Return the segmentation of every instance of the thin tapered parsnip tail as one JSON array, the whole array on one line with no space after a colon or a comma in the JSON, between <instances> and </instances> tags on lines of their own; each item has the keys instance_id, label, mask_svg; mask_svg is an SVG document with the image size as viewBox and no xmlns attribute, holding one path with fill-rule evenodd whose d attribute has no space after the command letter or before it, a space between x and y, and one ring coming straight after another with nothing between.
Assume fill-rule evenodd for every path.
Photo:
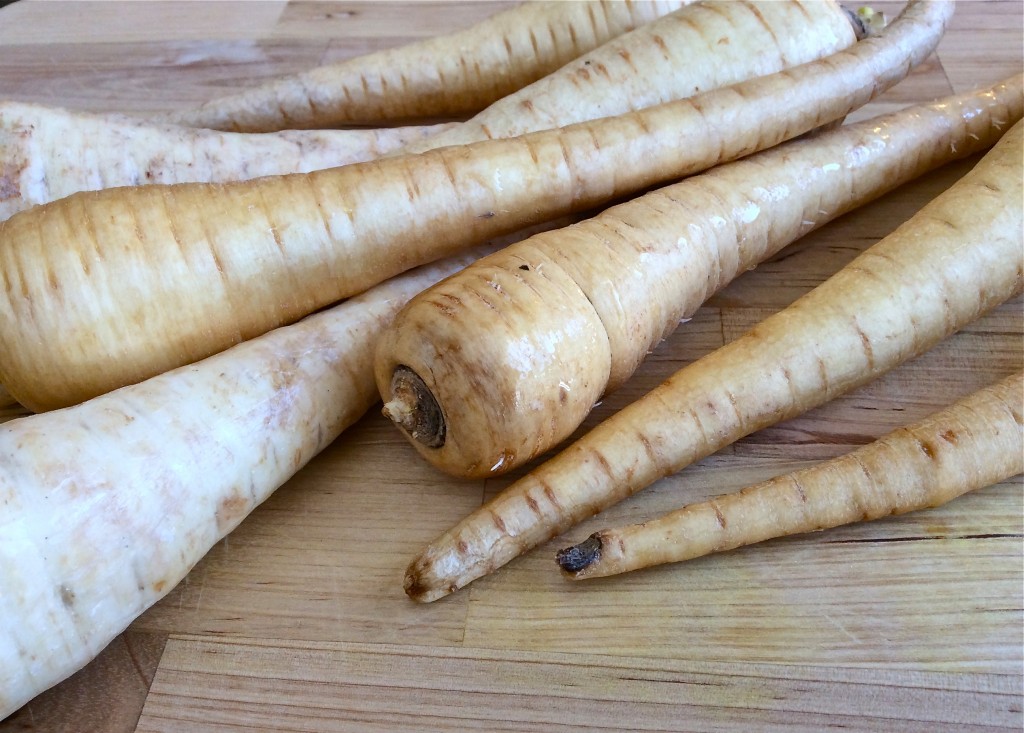
<instances>
[{"instance_id":1,"label":"thin tapered parsnip tail","mask_svg":"<svg viewBox=\"0 0 1024 733\"><path fill-rule=\"evenodd\" d=\"M756 152L842 117L898 81L935 48L951 16L953 3L943 0L913 0L884 32L821 60L686 99L619 116L504 140L494 140L309 173L224 184L153 185L81 193L14 215L0 226L0 381L25 407L37 411L71 404L204 357L362 291L405 270L450 255L476 243L571 213Z\"/></svg>"},{"instance_id":2,"label":"thin tapered parsnip tail","mask_svg":"<svg viewBox=\"0 0 1024 733\"><path fill-rule=\"evenodd\" d=\"M165 124L147 124L122 115L91 114L34 104L0 101L0 222L21 210L62 198L76 192L153 183L224 182L315 170L371 160L458 125L454 123L375 129L286 131L279 133L252 135L195 129Z\"/></svg>"},{"instance_id":3,"label":"thin tapered parsnip tail","mask_svg":"<svg viewBox=\"0 0 1024 733\"><path fill-rule=\"evenodd\" d=\"M382 337L375 362L378 386L387 403L385 414L404 430L422 456L436 467L455 476L479 478L506 473L550 449L573 433L601 398L625 382L653 349L716 291L806 233L931 169L990 147L1024 112L1024 75L1018 75L990 87L915 106L776 147L711 170L617 206L572 227L538 234L480 261L411 300Z\"/></svg>"},{"instance_id":4,"label":"thin tapered parsnip tail","mask_svg":"<svg viewBox=\"0 0 1024 733\"><path fill-rule=\"evenodd\" d=\"M915 424L901 428L852 453L713 499L693 504L641 524L598 531L582 542L558 552L555 559L567 577L574 579L604 577L665 563L678 562L783 536L821 530L940 506L966 493L998 483L1024 471L1024 431L1022 427L1024 372L1018 372Z\"/></svg>"},{"instance_id":5,"label":"thin tapered parsnip tail","mask_svg":"<svg viewBox=\"0 0 1024 733\"><path fill-rule=\"evenodd\" d=\"M853 44L860 36L849 15L834 0L771 0L748 2L693 3L617 37L524 88L501 99L458 126L406 146L405 152L418 152L437 147L513 136L634 111L771 73L832 54Z\"/></svg>"},{"instance_id":6,"label":"thin tapered parsnip tail","mask_svg":"<svg viewBox=\"0 0 1024 733\"><path fill-rule=\"evenodd\" d=\"M243 132L336 126L344 124L378 124L385 121L424 117L456 117L479 111L491 103L562 67L565 63L619 35L663 15L693 0L576 0L572 2L531 1L495 15L461 31L327 65L282 78L227 97L211 100L198 108L161 116L162 121L197 127Z\"/></svg>"},{"instance_id":7,"label":"thin tapered parsnip tail","mask_svg":"<svg viewBox=\"0 0 1024 733\"><path fill-rule=\"evenodd\" d=\"M86 664L147 608L168 593L213 546L377 400L372 373L372 348L381 329L410 296L468 263L480 251L415 270L333 308L204 360L64 410L17 419L0 425L0 709L0 719Z\"/></svg>"},{"instance_id":8,"label":"thin tapered parsnip tail","mask_svg":"<svg viewBox=\"0 0 1024 733\"><path fill-rule=\"evenodd\" d=\"M1018 122L971 171L901 226L818 287L739 338L686 367L518 481L432 543L407 569L405 591L415 600L430 601L449 594L626 497L757 430L791 418L867 382L924 351L1020 290L1024 265L1024 221L1021 204L1024 188L1024 123Z\"/></svg>"}]
</instances>

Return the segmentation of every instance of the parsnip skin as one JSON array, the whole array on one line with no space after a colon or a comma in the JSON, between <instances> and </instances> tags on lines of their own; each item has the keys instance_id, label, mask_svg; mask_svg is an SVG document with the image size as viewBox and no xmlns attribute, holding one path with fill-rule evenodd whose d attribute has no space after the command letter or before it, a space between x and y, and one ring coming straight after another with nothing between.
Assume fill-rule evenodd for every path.
<instances>
[{"instance_id":1,"label":"parsnip skin","mask_svg":"<svg viewBox=\"0 0 1024 733\"><path fill-rule=\"evenodd\" d=\"M718 289L816 227L940 165L990 147L1024 112L1024 75L1018 75L990 88L920 105L803 140L794 141L694 177L610 209L592 219L562 230L542 233L484 259L414 298L398 315L379 343L375 369L386 412L411 437L419 422L436 413L444 439L437 445L413 437L413 445L433 466L458 477L480 478L507 472L557 445L575 430L602 396L620 386L656 346ZM404 378L417 379L423 387L418 392L395 396Z\"/></svg>"},{"instance_id":2,"label":"parsnip skin","mask_svg":"<svg viewBox=\"0 0 1024 733\"><path fill-rule=\"evenodd\" d=\"M267 83L228 97L211 100L196 109L165 115L161 120L183 125L246 132L334 126L344 124L378 124L385 121L423 117L457 117L474 112L563 66L567 62L617 36L680 7L691 0L574 0L570 2L544 0L529 2L497 14L465 30L319 67Z\"/></svg>"},{"instance_id":3,"label":"parsnip skin","mask_svg":"<svg viewBox=\"0 0 1024 733\"><path fill-rule=\"evenodd\" d=\"M418 152L437 147L513 136L642 109L777 71L826 56L854 44L858 37L848 14L834 0L769 0L762 2L711 1L689 5L617 37L528 86L497 101L465 123L424 140L411 142L404 150Z\"/></svg>"},{"instance_id":4,"label":"parsnip skin","mask_svg":"<svg viewBox=\"0 0 1024 733\"><path fill-rule=\"evenodd\" d=\"M474 252L405 274L343 304L204 360L65 410L22 418L0 425L0 631L0 719L86 664L134 619L171 590L209 549L377 400L372 374L372 348L381 329L411 295L471 261Z\"/></svg>"},{"instance_id":5,"label":"parsnip skin","mask_svg":"<svg viewBox=\"0 0 1024 733\"><path fill-rule=\"evenodd\" d=\"M9 101L0 103L0 222L16 212L78 192L151 183L224 182L321 169L370 160L392 152L408 144L454 127L457 123L377 129L289 131L258 135L217 132L170 125L148 124L120 115L98 115Z\"/></svg>"},{"instance_id":6,"label":"parsnip skin","mask_svg":"<svg viewBox=\"0 0 1024 733\"><path fill-rule=\"evenodd\" d=\"M783 536L814 531L940 506L966 493L998 483L1024 471L1024 431L1022 427L1024 373L1016 373L915 424L897 430L853 453L710 500L693 504L641 524L599 531L578 545L560 551L556 559L566 576L574 580L610 576L660 564L687 560Z\"/></svg>"},{"instance_id":7,"label":"parsnip skin","mask_svg":"<svg viewBox=\"0 0 1024 733\"><path fill-rule=\"evenodd\" d=\"M429 545L408 567L405 590L414 600L431 601L449 594L592 515L750 433L795 416L867 382L922 352L1021 290L1024 263L1024 220L1020 203L1024 194L1024 123L1018 122L972 171L883 240L874 245L816 289L734 341L690 365L518 481Z\"/></svg>"},{"instance_id":8,"label":"parsnip skin","mask_svg":"<svg viewBox=\"0 0 1024 733\"><path fill-rule=\"evenodd\" d=\"M204 357L363 290L408 268L452 254L467 246L698 171L776 144L849 113L896 82L934 49L952 13L952 3L942 0L914 0L884 32L820 61L644 111L506 140L495 140L310 173L229 184L146 186L82 193L17 214L0 224L0 381L25 407L37 411L68 405Z\"/></svg>"}]
</instances>

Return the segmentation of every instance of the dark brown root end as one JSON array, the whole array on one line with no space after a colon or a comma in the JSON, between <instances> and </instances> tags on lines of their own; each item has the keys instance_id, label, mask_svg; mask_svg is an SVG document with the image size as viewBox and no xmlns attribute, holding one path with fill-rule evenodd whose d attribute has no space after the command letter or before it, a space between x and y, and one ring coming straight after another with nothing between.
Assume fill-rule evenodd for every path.
<instances>
[{"instance_id":1,"label":"dark brown root end","mask_svg":"<svg viewBox=\"0 0 1024 733\"><path fill-rule=\"evenodd\" d=\"M457 591L459 586L453 583L446 586L430 581L436 578L431 571L429 564L422 558L418 558L407 568L403 585L406 595L412 600L418 603L430 603L445 597Z\"/></svg>"},{"instance_id":2,"label":"dark brown root end","mask_svg":"<svg viewBox=\"0 0 1024 733\"><path fill-rule=\"evenodd\" d=\"M601 540L598 534L594 534L576 545L560 550L556 554L556 560L563 571L574 574L578 573L599 560L601 553Z\"/></svg>"},{"instance_id":3,"label":"dark brown root end","mask_svg":"<svg viewBox=\"0 0 1024 733\"><path fill-rule=\"evenodd\" d=\"M382 411L385 416L403 429L416 441L429 448L440 448L445 444L446 426L444 417L436 400L421 378L411 368L401 365L394 370L391 383L391 398L384 406Z\"/></svg>"},{"instance_id":4,"label":"dark brown root end","mask_svg":"<svg viewBox=\"0 0 1024 733\"><path fill-rule=\"evenodd\" d=\"M418 601L424 597L430 589L421 582L418 574L410 567L404 579L404 590L408 597L414 600Z\"/></svg>"}]
</instances>

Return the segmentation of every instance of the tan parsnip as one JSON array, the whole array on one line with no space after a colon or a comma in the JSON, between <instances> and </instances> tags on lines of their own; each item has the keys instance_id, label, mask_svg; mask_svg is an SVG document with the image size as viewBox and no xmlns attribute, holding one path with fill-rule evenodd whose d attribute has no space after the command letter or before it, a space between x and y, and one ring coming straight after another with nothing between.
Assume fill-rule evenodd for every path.
<instances>
[{"instance_id":1,"label":"tan parsnip","mask_svg":"<svg viewBox=\"0 0 1024 733\"><path fill-rule=\"evenodd\" d=\"M36 411L67 405L196 360L302 316L417 265L449 255L469 245L613 199L760 150L844 116L896 82L935 48L954 7L944 0L912 1L884 32L819 61L638 112L510 139L488 141L322 171L227 184L153 185L81 193L17 214L0 224L0 381L24 406Z\"/></svg>"},{"instance_id":2,"label":"tan parsnip","mask_svg":"<svg viewBox=\"0 0 1024 733\"><path fill-rule=\"evenodd\" d=\"M228 133L162 124L147 124L122 115L99 115L18 102L0 102L0 222L21 210L65 197L75 192L151 183L222 182L321 169L370 160L397 150L410 143L453 127L458 123L375 129L289 131L259 135Z\"/></svg>"},{"instance_id":3,"label":"tan parsnip","mask_svg":"<svg viewBox=\"0 0 1024 733\"><path fill-rule=\"evenodd\" d=\"M642 109L808 62L848 47L864 34L863 28L833 0L771 0L759 1L713 0L691 4L615 38L526 87L500 99L463 124L408 145L404 150L417 152L442 146L513 136Z\"/></svg>"},{"instance_id":4,"label":"tan parsnip","mask_svg":"<svg viewBox=\"0 0 1024 733\"><path fill-rule=\"evenodd\" d=\"M380 330L410 296L471 260L468 255L415 270L340 305L206 359L64 410L21 418L0 425L0 671L0 719L86 664L148 607L167 594L214 545L378 399L372 376L372 349Z\"/></svg>"},{"instance_id":5,"label":"tan parsnip","mask_svg":"<svg viewBox=\"0 0 1024 733\"><path fill-rule=\"evenodd\" d=\"M871 380L931 347L1020 290L1024 265L1024 218L1021 203L1024 192L1024 123L1018 122L973 170L893 232L805 296L730 343L677 372L668 381L619 412L517 482L429 545L408 567L405 591L416 600L433 601L500 567L513 558L634 493L753 432L791 418Z\"/></svg>"},{"instance_id":6,"label":"tan parsnip","mask_svg":"<svg viewBox=\"0 0 1024 733\"><path fill-rule=\"evenodd\" d=\"M161 116L163 121L198 127L245 132L373 123L419 117L455 117L472 113L563 66L567 62L621 34L680 7L691 0L573 0L535 0L494 15L466 29L395 48L383 50L284 77L224 98L213 99L196 109Z\"/></svg>"},{"instance_id":7,"label":"tan parsnip","mask_svg":"<svg viewBox=\"0 0 1024 733\"><path fill-rule=\"evenodd\" d=\"M567 228L538 234L480 261L411 300L381 339L376 359L377 384L386 402L385 411L411 437L418 451L437 468L461 477L484 477L509 471L548 450L572 434L603 395L623 384L649 353L714 292L812 229L946 162L989 148L1024 113L1024 74L988 88L912 107L806 139L792 141L653 192Z\"/></svg>"},{"instance_id":8,"label":"tan parsnip","mask_svg":"<svg viewBox=\"0 0 1024 733\"><path fill-rule=\"evenodd\" d=\"M1024 471L1024 432L1022 428L1024 373L1018 372L915 424L894 431L852 453L729 494L693 504L641 524L598 531L582 542L557 553L558 566L572 579L604 577L665 563L678 562L783 536L826 529L940 506L966 493L998 483Z\"/></svg>"}]
</instances>

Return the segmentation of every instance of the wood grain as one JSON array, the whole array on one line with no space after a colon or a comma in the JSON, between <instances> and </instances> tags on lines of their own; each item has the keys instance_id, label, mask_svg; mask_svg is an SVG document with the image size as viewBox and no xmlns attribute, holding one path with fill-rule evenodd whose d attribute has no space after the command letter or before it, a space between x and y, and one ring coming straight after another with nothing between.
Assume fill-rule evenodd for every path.
<instances>
[{"instance_id":1,"label":"wood grain","mask_svg":"<svg viewBox=\"0 0 1024 733\"><path fill-rule=\"evenodd\" d=\"M423 607L407 601L400 586L405 565L420 547L520 474L481 482L455 482L425 465L378 413L367 416L279 491L204 559L177 589L138 620L91 665L0 723L0 731L216 731L623 730L816 731L832 727L869 731L1020 730L1024 722L1024 512L1020 477L927 512L780 540L696 561L588 583L570 584L557 574L552 551L602 526L641 519L847 451L1020 368L1024 360L1024 313L1018 297L911 363L798 419L764 430L656 485L444 601ZM0 98L145 114L201 101L274 75L465 26L510 2L134 2L21 0L0 10ZM813 233L722 291L653 354L633 379L600 405L581 431L638 397L678 368L725 343L806 292L896 226L970 168L967 161L945 168ZM851 120L990 83L1023 68L1024 3L962 0L940 51L908 78ZM0 421L24 413L18 408L0 408ZM903 3L877 3L892 16Z\"/></svg>"},{"instance_id":2,"label":"wood grain","mask_svg":"<svg viewBox=\"0 0 1024 733\"><path fill-rule=\"evenodd\" d=\"M139 731L168 732L195 726L205 730L270 729L337 731L489 730L496 731L693 730L699 722L725 721L738 729L765 731L814 731L840 726L848 730L931 731L947 726L966 731L1014 725L1015 684L1010 676L993 679L937 672L909 674L888 670L653 659L645 656L578 653L567 655L503 649L466 648L446 650L378 644L325 643L304 645L182 637L170 640L162 660L160 684L151 693ZM196 702L188 711L179 710L182 697ZM282 693L294 707L279 705Z\"/></svg>"}]
</instances>

